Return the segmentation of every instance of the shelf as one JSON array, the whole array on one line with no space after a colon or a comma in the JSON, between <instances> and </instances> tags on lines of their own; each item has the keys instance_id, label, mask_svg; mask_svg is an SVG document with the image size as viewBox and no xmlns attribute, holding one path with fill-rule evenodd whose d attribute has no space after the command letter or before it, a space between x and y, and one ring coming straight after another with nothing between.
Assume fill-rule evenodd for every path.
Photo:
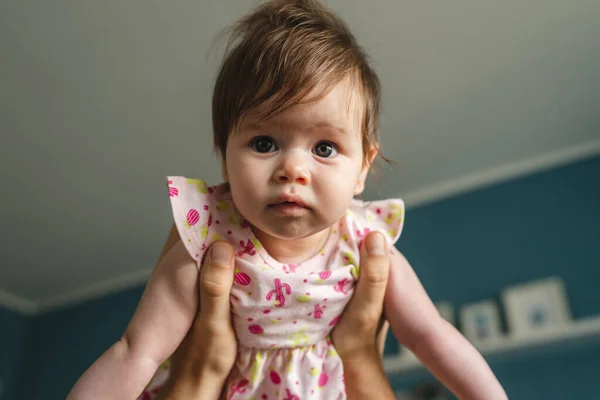
<instances>
[{"instance_id":1,"label":"shelf","mask_svg":"<svg viewBox=\"0 0 600 400\"><path fill-rule=\"evenodd\" d=\"M591 341L600 341L600 316L596 316L578 320L565 325L542 330L526 335L515 336L509 335L474 345L485 358L495 358L500 355L521 354L524 350L547 349L559 345L587 345ZM410 354L406 356L402 355L389 357L385 357L383 362L386 373L393 374L412 372L425 369L418 359Z\"/></svg>"}]
</instances>

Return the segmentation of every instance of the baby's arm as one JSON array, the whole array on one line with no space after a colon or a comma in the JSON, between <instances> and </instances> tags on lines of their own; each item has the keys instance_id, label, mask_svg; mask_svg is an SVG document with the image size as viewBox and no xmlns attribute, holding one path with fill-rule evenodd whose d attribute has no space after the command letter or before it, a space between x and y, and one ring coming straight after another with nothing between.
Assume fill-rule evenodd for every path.
<instances>
[{"instance_id":1,"label":"baby's arm","mask_svg":"<svg viewBox=\"0 0 600 400\"><path fill-rule=\"evenodd\" d=\"M452 325L442 318L428 296L409 263L400 252L394 249L391 259L390 277L385 302L385 315L396 338L416 355L427 368L461 400L479 399L486 400L508 399L505 392L482 356Z\"/></svg>"},{"instance_id":2,"label":"baby's arm","mask_svg":"<svg viewBox=\"0 0 600 400\"><path fill-rule=\"evenodd\" d=\"M87 399L130 400L137 398L150 380L160 364L168 358L177 348L189 330L198 306L197 284L198 270L195 262L189 255L183 244L179 241L158 264L151 276L134 315L121 339L106 351L84 374L78 381L67 398L71 400Z\"/></svg>"}]
</instances>

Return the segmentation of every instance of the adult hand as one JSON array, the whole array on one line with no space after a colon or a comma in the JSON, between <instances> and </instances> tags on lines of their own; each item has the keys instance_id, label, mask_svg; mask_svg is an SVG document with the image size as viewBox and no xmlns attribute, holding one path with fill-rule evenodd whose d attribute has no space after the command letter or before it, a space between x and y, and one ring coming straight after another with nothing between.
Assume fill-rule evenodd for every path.
<instances>
[{"instance_id":1,"label":"adult hand","mask_svg":"<svg viewBox=\"0 0 600 400\"><path fill-rule=\"evenodd\" d=\"M188 334L171 360L171 372L168 384L161 394L163 400L218 399L226 378L234 363L237 351L237 343L231 322L229 296L233 280L233 249L225 242L217 242L210 247L203 265L199 279L200 305L198 314ZM370 233L365 239L361 248L360 276L353 297L332 333L332 339L344 365L346 390L349 399L376 398L384 400L395 398L382 368L380 353L384 342L376 339L377 331L384 338L387 331L380 324L389 269L389 258L384 238L378 233ZM216 246L228 253L229 263L216 262L212 252ZM377 245L381 239L383 247Z\"/></svg>"},{"instance_id":2,"label":"adult hand","mask_svg":"<svg viewBox=\"0 0 600 400\"><path fill-rule=\"evenodd\" d=\"M230 309L230 293L233 281L234 250L227 242L215 242L208 250L200 271L200 275L198 280L200 304L196 317L186 337L171 359L171 373L167 384L161 395L163 400L214 399L219 398L226 379L234 364L237 352L237 342L232 324Z\"/></svg>"},{"instance_id":3,"label":"adult hand","mask_svg":"<svg viewBox=\"0 0 600 400\"><path fill-rule=\"evenodd\" d=\"M389 273L390 261L385 239L381 233L372 232L367 235L360 248L360 274L353 296L332 333L332 339L336 349L342 360L344 367L345 382L348 399L362 399L366 398L389 399L396 399L390 386L382 366L381 357L383 346L383 340L377 338L378 329L384 340L387 332L387 325L381 330L383 307Z\"/></svg>"}]
</instances>

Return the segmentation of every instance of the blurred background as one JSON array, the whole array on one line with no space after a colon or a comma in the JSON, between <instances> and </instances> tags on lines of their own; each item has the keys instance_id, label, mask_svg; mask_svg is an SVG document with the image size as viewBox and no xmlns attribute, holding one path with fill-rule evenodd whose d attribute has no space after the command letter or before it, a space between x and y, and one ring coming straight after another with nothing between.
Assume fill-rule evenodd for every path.
<instances>
[{"instance_id":1,"label":"blurred background","mask_svg":"<svg viewBox=\"0 0 600 400\"><path fill-rule=\"evenodd\" d=\"M411 262L432 299L463 332L470 332L512 399L599 399L600 347L600 201L600 1L529 0L431 2L332 0L325 2L345 20L374 61L383 85L382 141L384 154L396 164L370 183L364 198L403 197L408 205L405 229L397 246ZM211 89L223 48L215 39L219 31L258 4L255 0L36 1L6 0L0 2L0 177L4 183L0 211L0 399L63 399L82 372L119 337L130 319L172 223L164 176L182 175L220 182L219 161L212 151L210 111ZM450 399L426 371L389 336L385 365L400 399Z\"/></svg>"}]
</instances>

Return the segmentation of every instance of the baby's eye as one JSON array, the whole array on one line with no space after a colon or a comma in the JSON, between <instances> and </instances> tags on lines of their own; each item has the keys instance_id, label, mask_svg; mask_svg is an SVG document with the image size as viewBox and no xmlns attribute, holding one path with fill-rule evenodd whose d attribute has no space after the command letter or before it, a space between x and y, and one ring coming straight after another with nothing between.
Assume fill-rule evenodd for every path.
<instances>
[{"instance_id":1,"label":"baby's eye","mask_svg":"<svg viewBox=\"0 0 600 400\"><path fill-rule=\"evenodd\" d=\"M253 149L260 153L266 153L276 151L277 147L273 139L267 136L261 136L253 139L251 143Z\"/></svg>"},{"instance_id":2,"label":"baby's eye","mask_svg":"<svg viewBox=\"0 0 600 400\"><path fill-rule=\"evenodd\" d=\"M338 151L336 145L330 142L324 141L320 141L322 142L317 143L313 151L317 156L324 158L329 158L334 156L337 155Z\"/></svg>"}]
</instances>

